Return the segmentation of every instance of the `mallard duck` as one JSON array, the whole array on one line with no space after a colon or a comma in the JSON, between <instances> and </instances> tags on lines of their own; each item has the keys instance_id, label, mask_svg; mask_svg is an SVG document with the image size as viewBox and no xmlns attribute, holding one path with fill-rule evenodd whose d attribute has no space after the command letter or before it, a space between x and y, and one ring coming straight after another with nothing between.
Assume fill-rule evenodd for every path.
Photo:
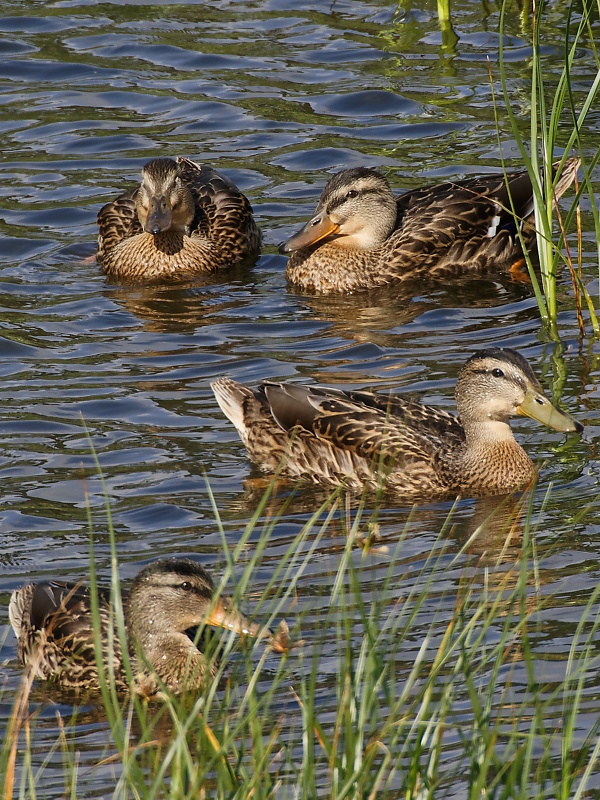
<instances>
[{"instance_id":1,"label":"mallard duck","mask_svg":"<svg viewBox=\"0 0 600 800\"><path fill-rule=\"evenodd\" d=\"M522 250L511 208L511 197L516 215L524 221L521 228L528 251L534 244L532 184L526 170L507 174L510 199L504 175L489 175L456 182L449 182L410 191L395 197L386 179L377 171L366 168L345 169L332 177L323 190L314 215L304 227L279 246L281 254L290 254L286 274L289 281L307 291L324 293L347 292L373 288L390 283L425 277L437 279L512 266L522 258ZM566 161L555 187L555 198L559 198L573 181L580 162L576 157Z\"/></svg>"},{"instance_id":2,"label":"mallard duck","mask_svg":"<svg viewBox=\"0 0 600 800\"><path fill-rule=\"evenodd\" d=\"M135 578L125 600L125 623L134 678L132 688L128 683L119 639L113 624L109 590L100 590L99 596L102 642L105 661L109 659L108 642L111 627L114 632L114 648L112 662L117 687L121 690L131 689L149 697L158 690L161 682L173 693L198 689L205 679L207 664L200 649L194 642L198 627L206 625L219 626L254 636L268 634L267 629L261 630L237 611L227 596L214 597L214 585L210 574L195 562L184 558L163 558L144 567ZM99 679L96 665L90 591L81 585L50 581L27 585L13 592L9 606L9 617L18 641L18 659L33 672L33 677L54 681L64 687L79 690L99 689ZM284 649L274 638L270 643L280 651ZM209 675L214 676L217 666L213 663Z\"/></svg>"},{"instance_id":3,"label":"mallard duck","mask_svg":"<svg viewBox=\"0 0 600 800\"><path fill-rule=\"evenodd\" d=\"M211 384L222 411L234 424L252 459L265 471L281 470L283 476L329 485L344 485L356 490L367 484L382 486L404 496L504 494L526 486L535 475L535 466L514 437L507 419L514 414L525 414L559 431L582 431L582 426L550 403L526 360L513 349L493 348L476 352L459 372L455 393L458 416L399 397L377 395L364 391L349 391L291 384L264 383L255 390L224 377Z\"/></svg>"},{"instance_id":4,"label":"mallard duck","mask_svg":"<svg viewBox=\"0 0 600 800\"><path fill-rule=\"evenodd\" d=\"M150 282L191 279L258 256L262 234L253 220L251 204L230 180L210 167L180 157L175 160L168 158L154 159L144 166L140 185L104 206L98 214L99 237L96 258L110 278L130 282Z\"/></svg>"}]
</instances>

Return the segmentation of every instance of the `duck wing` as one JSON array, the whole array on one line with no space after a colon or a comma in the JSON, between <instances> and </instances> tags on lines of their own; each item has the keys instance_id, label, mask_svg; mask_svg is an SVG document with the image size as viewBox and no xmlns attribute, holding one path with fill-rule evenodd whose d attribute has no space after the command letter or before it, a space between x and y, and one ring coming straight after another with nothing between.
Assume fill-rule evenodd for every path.
<instances>
[{"instance_id":1,"label":"duck wing","mask_svg":"<svg viewBox=\"0 0 600 800\"><path fill-rule=\"evenodd\" d=\"M462 446L465 440L464 431L458 419L447 412L396 397L377 395L362 391L348 391L283 384L266 383L260 387L274 419L283 430L291 433L296 426L320 440L326 440L335 449L352 453L370 463L380 461L397 469L416 461L431 461L438 452L449 445Z\"/></svg>"},{"instance_id":2,"label":"duck wing","mask_svg":"<svg viewBox=\"0 0 600 800\"><path fill-rule=\"evenodd\" d=\"M206 165L200 165L188 159L179 157L177 161L181 177L191 190L195 203L196 213L190 229L192 236L196 235L217 242L224 261L234 263L246 258L256 256L260 247L261 233L253 219L251 204L230 179Z\"/></svg>"},{"instance_id":3,"label":"duck wing","mask_svg":"<svg viewBox=\"0 0 600 800\"><path fill-rule=\"evenodd\" d=\"M45 679L55 678L73 686L85 685L90 680L97 683L94 642L95 636L91 611L90 590L80 585L49 581L25 586L12 594L9 609L9 616L18 639L18 654L22 663L31 666L36 676ZM102 640L106 638L109 615L109 593L103 589L99 593L99 602ZM113 660L116 675L120 676L121 655L119 639L115 636Z\"/></svg>"},{"instance_id":4,"label":"duck wing","mask_svg":"<svg viewBox=\"0 0 600 800\"><path fill-rule=\"evenodd\" d=\"M82 639L89 635L93 639L90 590L86 587L76 584L49 581L35 584L29 611L31 627L39 630L43 628L56 640L68 640L72 638ZM100 606L107 610L109 598L108 593L104 590L99 593Z\"/></svg>"},{"instance_id":5,"label":"duck wing","mask_svg":"<svg viewBox=\"0 0 600 800\"><path fill-rule=\"evenodd\" d=\"M392 251L402 272L415 272L426 268L437 275L447 274L459 274L463 271L484 270L507 261L515 261L519 258L520 242L516 231L520 227L527 248L533 247L535 237L533 222L533 191L530 177L526 169L506 175L482 176L458 182L451 182L409 191L397 197L398 214L396 230L388 241L386 249ZM580 159L573 158L566 161L555 189L555 198L559 198L574 180ZM556 175L558 163L553 168Z\"/></svg>"},{"instance_id":6,"label":"duck wing","mask_svg":"<svg viewBox=\"0 0 600 800\"><path fill-rule=\"evenodd\" d=\"M98 263L102 265L105 252L113 248L125 239L143 232L137 213L135 202L139 186L132 190L124 193L101 208L97 217L99 232L96 256Z\"/></svg>"},{"instance_id":7,"label":"duck wing","mask_svg":"<svg viewBox=\"0 0 600 800\"><path fill-rule=\"evenodd\" d=\"M517 215L521 218L527 218L533 211L532 185L527 171L523 170L507 176L508 187L503 175L482 176L459 182L449 182L409 191L397 197L399 228L409 225L416 225L416 221L422 221L426 224L439 224L442 219L444 227L456 231L456 236L477 232L486 232L493 217L500 216L499 223L515 223L511 211L511 198Z\"/></svg>"}]
</instances>

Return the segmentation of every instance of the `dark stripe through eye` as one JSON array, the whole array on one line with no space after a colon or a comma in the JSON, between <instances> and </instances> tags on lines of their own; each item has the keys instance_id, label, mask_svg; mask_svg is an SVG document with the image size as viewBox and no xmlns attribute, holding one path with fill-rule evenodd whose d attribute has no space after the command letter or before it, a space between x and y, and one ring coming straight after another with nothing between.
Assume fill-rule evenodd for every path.
<instances>
[{"instance_id":1,"label":"dark stripe through eye","mask_svg":"<svg viewBox=\"0 0 600 800\"><path fill-rule=\"evenodd\" d=\"M472 370L474 374L484 375L491 374L495 377L499 378L506 377L505 373L500 368L495 368L491 370L484 368L480 369Z\"/></svg>"},{"instance_id":2,"label":"dark stripe through eye","mask_svg":"<svg viewBox=\"0 0 600 800\"><path fill-rule=\"evenodd\" d=\"M327 204L327 209L328 213L342 205L347 199L351 199L360 195L364 197L369 194L378 194L382 191L376 187L371 188L364 188L360 190L351 189L342 197Z\"/></svg>"}]
</instances>

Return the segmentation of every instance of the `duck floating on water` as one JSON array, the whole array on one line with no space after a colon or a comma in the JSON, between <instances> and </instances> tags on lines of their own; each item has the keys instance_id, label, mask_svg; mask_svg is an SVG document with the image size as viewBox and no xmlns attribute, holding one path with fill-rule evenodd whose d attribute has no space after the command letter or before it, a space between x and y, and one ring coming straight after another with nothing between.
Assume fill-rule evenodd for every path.
<instances>
[{"instance_id":1,"label":"duck floating on water","mask_svg":"<svg viewBox=\"0 0 600 800\"><path fill-rule=\"evenodd\" d=\"M375 170L361 167L343 170L331 178L323 190L314 215L300 230L279 246L281 254L291 254L286 271L288 280L305 291L321 293L349 292L374 288L391 283L424 278L439 279L512 267L524 256L511 207L521 222L521 232L528 250L535 248L532 183L526 170L500 175L489 175L417 189L394 196L385 177ZM565 162L554 189L556 201L573 182L580 162L577 157Z\"/></svg>"},{"instance_id":2,"label":"duck floating on water","mask_svg":"<svg viewBox=\"0 0 600 800\"><path fill-rule=\"evenodd\" d=\"M99 236L96 258L109 278L130 283L190 280L256 257L260 249L261 233L253 218L251 204L230 179L210 167L180 157L175 160L168 158L153 159L143 167L141 183L135 189L124 193L101 209L98 215Z\"/></svg>"},{"instance_id":3,"label":"duck floating on water","mask_svg":"<svg viewBox=\"0 0 600 800\"><path fill-rule=\"evenodd\" d=\"M459 371L455 393L458 416L396 396L377 395L364 391L345 391L321 387L266 382L254 389L225 377L211 384L220 408L235 426L252 460L265 472L281 471L282 476L330 486L343 485L356 491L365 485L382 486L408 499L438 496L505 494L525 487L535 477L535 465L514 437L507 419L516 413L528 416L562 432L581 432L584 427L547 400L528 362L517 352L508 348L492 348L476 352Z\"/></svg>"},{"instance_id":4,"label":"duck floating on water","mask_svg":"<svg viewBox=\"0 0 600 800\"><path fill-rule=\"evenodd\" d=\"M144 567L135 578L128 594L124 599L125 622L134 680L130 688L127 678L120 641L112 620L109 590L100 590L98 598L104 661L109 659L109 633L113 641L112 664L117 688L122 691L129 689L147 696L155 694L163 685L173 693L200 689L207 676L207 661L194 640L199 626L210 625L231 629L242 635L263 636L271 633L251 623L235 609L227 595L216 596L211 575L194 561L183 558L163 558ZM97 690L100 684L96 664L90 590L80 584L70 584L51 581L27 585L13 592L9 606L9 617L18 641L19 662L31 669L35 678L54 681L64 687L79 690ZM271 637L270 642L274 649L282 652L287 648L279 639ZM213 662L208 675L214 677L218 666Z\"/></svg>"}]
</instances>

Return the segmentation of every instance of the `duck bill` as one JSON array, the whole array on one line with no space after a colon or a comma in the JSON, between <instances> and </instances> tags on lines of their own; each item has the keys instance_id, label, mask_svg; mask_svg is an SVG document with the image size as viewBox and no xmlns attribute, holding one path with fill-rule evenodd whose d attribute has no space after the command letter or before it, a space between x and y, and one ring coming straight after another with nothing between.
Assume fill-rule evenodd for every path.
<instances>
[{"instance_id":1,"label":"duck bill","mask_svg":"<svg viewBox=\"0 0 600 800\"><path fill-rule=\"evenodd\" d=\"M339 231L339 226L331 221L331 219L324 213L315 216L299 231L293 235L279 246L279 252L282 254L290 253L307 247L321 240L330 235L335 234Z\"/></svg>"},{"instance_id":2,"label":"duck bill","mask_svg":"<svg viewBox=\"0 0 600 800\"><path fill-rule=\"evenodd\" d=\"M171 212L166 202L164 197L152 197L150 201L147 218L144 227L145 231L154 235L164 232L170 229L172 221L171 216Z\"/></svg>"},{"instance_id":3,"label":"duck bill","mask_svg":"<svg viewBox=\"0 0 600 800\"><path fill-rule=\"evenodd\" d=\"M222 627L233 631L239 635L244 636L249 635L253 637L261 638L265 636L272 636L272 632L268 628L259 626L251 622L242 614L237 610L229 597L223 595L218 597L205 620L205 624L211 625L215 627Z\"/></svg>"},{"instance_id":4,"label":"duck bill","mask_svg":"<svg viewBox=\"0 0 600 800\"><path fill-rule=\"evenodd\" d=\"M516 409L517 413L532 418L541 423L553 429L563 432L582 432L583 426L574 420L568 415L556 407L542 394L532 388L529 388L522 403Z\"/></svg>"},{"instance_id":5,"label":"duck bill","mask_svg":"<svg viewBox=\"0 0 600 800\"><path fill-rule=\"evenodd\" d=\"M237 610L229 597L222 595L215 602L213 607L205 620L205 624L209 624L215 627L222 627L233 631L242 636L248 635L258 638L268 638L268 643L274 651L281 653L287 652L289 648L289 637L283 632L278 632L275 636L267 626L261 627L251 622Z\"/></svg>"}]
</instances>

